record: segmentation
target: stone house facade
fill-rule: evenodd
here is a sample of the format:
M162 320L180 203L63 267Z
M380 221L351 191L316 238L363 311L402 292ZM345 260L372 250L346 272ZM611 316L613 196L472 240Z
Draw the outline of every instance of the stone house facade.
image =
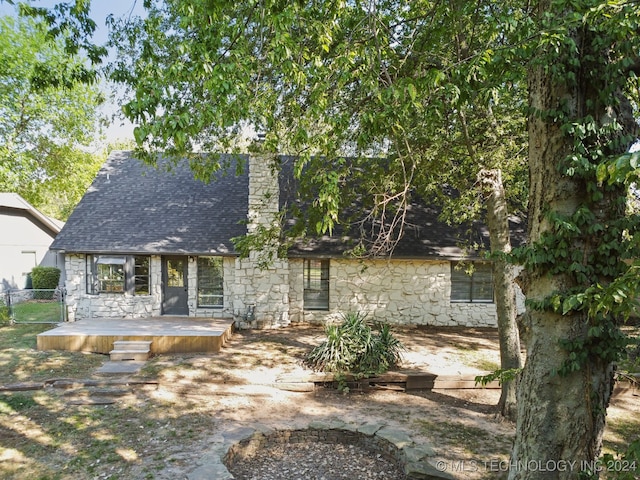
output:
M496 326L496 316L489 263L477 262L473 276L456 267L459 261L471 262L457 246L455 232L441 224L412 237L413 245L405 245L400 255L382 259L353 259L322 247L322 241L314 248L292 248L286 258L278 258L276 245L268 245L243 259L236 253L231 239L263 228L272 228L282 205L282 174L273 169L268 158L258 155L240 157L247 167L241 175L220 175L207 184L194 179L187 163L167 169L146 167L127 152L114 152L111 156L51 247L65 254L66 285L69 320L120 318L130 319L169 316L233 318L238 328L270 328L305 322L320 323L339 320L342 314L351 311L367 312L369 319L392 324L454 326ZM436 225L436 212L429 224ZM271 259L265 269L265 256Z

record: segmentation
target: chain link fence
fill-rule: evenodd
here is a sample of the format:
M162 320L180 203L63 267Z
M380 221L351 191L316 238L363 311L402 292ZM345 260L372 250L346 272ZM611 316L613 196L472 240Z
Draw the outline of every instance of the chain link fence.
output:
M6 321L5 318L11 323L18 323L22 324L33 323L58 323L66 321L65 314L66 311L64 299L64 291L59 288L50 290L40 289L10 290L4 293L0 304L0 321Z

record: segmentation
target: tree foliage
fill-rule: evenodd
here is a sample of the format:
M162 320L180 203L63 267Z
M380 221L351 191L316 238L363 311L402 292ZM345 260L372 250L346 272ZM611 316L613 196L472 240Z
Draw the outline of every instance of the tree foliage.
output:
M114 41L128 52L113 68L113 78L133 88L124 112L138 127L135 133L141 155L152 162L156 149L182 157L197 147L207 151L228 147L245 124L265 133L267 150L299 154L298 174L303 171L319 214L305 223L313 234L332 230L355 197L370 200L379 225L401 225L411 194L460 199L444 208L451 218L473 218L478 210L478 190L474 188L479 169L502 169L511 208L521 208L528 198L530 244L514 257L525 268L521 283L529 298L525 327L529 350L523 380L515 459L519 460L593 460L599 450L612 363L620 353L620 322L634 311L637 295L638 217L626 213L628 184L637 180L638 155L628 152L637 135L640 10L636 1L542 0L535 2L403 1L399 0L318 2L267 0L256 2L150 1L147 19L117 24ZM559 414L566 410L576 414L573 432ZM528 152L531 184L528 190L522 174ZM561 395L558 372L575 395ZM345 178L355 179L360 191L345 191ZM510 478L535 478L535 472L513 471ZM534 397L545 393L558 398L559 406ZM378 231L388 242L381 251L393 246L393 235ZM370 162L369 156L385 156L390 162ZM523 129L527 115L528 137Z
M294 209L282 218L296 217L297 223L285 231L290 237L323 234L340 228L359 240L350 251L355 256L384 256L391 253L405 232L412 203L420 199L443 206L442 218L451 223L472 223L484 214L486 193L477 178L480 172L499 169L507 189L506 205L517 214L525 209L527 189L524 68L520 53L507 48L521 32L516 26L528 13L509 4L497 6L494 2L444 2L387 0L372 2L283 2L279 1L220 3L197 1L149 2L148 16L142 21L113 21L112 45L122 52L112 69L112 78L133 88L129 99L123 112L138 126L135 131L141 157L153 164L157 151L177 157L189 156L194 147L206 152L232 149L244 125L265 133L265 150L298 155L296 168L304 210ZM261 230L235 243L243 255L267 242L282 231ZM499 315L509 311L509 334L516 344L515 309L499 309ZM519 358L511 358L502 368L519 368ZM495 290L512 298L514 293L499 286ZM519 357L518 345L504 351Z
M463 199L464 208L452 208L449 217L466 220L478 213L478 190L471 187L478 169L502 166L514 205L521 209L526 195L524 116L525 103L521 67L496 54L505 38L497 26L512 17L489 2L434 3L425 1L342 2L152 2L145 20L112 21L116 30L111 43L123 53L113 67L113 79L134 89L123 111L137 125L135 136L144 153L159 151L177 156L189 155L195 148L208 152L229 149L246 124L266 134L267 150L300 155L298 173L305 167L320 215L309 223L313 234L333 229L352 200L342 187L346 178L357 176L361 195L376 205L375 214L392 225L400 225L409 194L417 193L432 198L450 194L454 188ZM347 155L354 158L349 162L336 162L329 167L320 157L336 158ZM393 161L376 165L367 158L381 155ZM393 246L393 236L382 252Z
M11 4L17 4L19 16L25 18L32 18L46 29L47 39L53 41L57 41L65 53L71 59L81 56L89 62L74 62L62 69L45 61L38 63L35 68L34 85L39 88L54 87L62 87L73 88L77 83L92 84L98 80L99 72L96 66L100 64L107 53L106 47L94 44L92 37L96 27L96 23L90 16L90 0L76 0L56 3L50 8L37 6L30 2L4 0Z
M0 20L0 150L0 190L17 192L46 213L59 218L66 218L84 192L103 159L83 149L96 139L100 120L98 109L103 100L96 84L84 83L84 78L76 78L79 70L86 68L84 59L67 53L64 33L52 39L47 23L24 17L5 17Z

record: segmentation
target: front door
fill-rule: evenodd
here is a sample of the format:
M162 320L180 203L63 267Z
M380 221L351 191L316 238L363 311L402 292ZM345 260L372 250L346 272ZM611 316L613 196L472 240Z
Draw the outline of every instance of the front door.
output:
M163 258L162 263L163 297L162 306L162 313L165 315L189 315L188 302L188 288L187 281L188 257L178 256L168 256Z

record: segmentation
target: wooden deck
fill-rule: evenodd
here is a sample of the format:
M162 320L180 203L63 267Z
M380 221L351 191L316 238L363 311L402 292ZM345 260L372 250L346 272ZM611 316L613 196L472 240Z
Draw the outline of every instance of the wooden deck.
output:
M160 318L114 320L108 319L95 319L66 323L37 336L37 350L56 350L79 351L108 354L113 348L114 341L121 340L133 341L138 340L152 341L150 354L175 353L212 353L219 352L233 332L233 319L210 319L187 317L158 317Z

